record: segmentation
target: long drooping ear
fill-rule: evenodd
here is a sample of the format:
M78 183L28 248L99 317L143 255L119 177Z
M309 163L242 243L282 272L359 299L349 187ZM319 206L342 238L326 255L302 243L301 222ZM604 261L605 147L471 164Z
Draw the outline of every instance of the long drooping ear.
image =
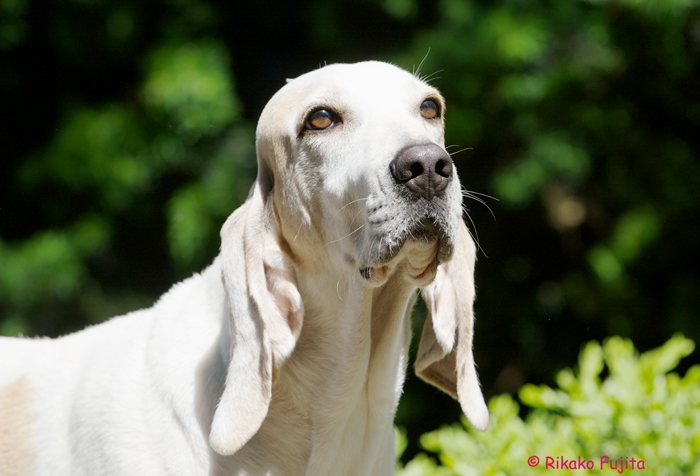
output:
M440 265L433 283L422 289L421 293L429 312L429 316L424 325L415 366L418 376L449 394L460 402L462 410L475 428L482 431L488 426L488 411L479 384L472 351L473 327L474 322L473 305L475 295L474 278L474 268L476 257L475 245L464 223L461 221L457 234L453 256L449 262Z
M293 351L301 329L303 317L303 304L298 290L294 265L282 242L272 215L271 202L265 206L259 184L256 184L247 202L230 216L222 228L221 266L223 283L225 288L231 341L230 358L224 390L214 415L209 439L211 447L219 454L228 455L235 453L257 432L266 416L270 402L273 379L283 362Z

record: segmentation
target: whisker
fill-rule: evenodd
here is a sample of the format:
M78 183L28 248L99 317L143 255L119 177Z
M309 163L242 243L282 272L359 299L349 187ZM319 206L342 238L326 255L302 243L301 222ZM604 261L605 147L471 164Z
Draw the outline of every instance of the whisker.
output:
M330 223L333 221L342 210L350 205L359 201L366 200L368 200L367 196L366 198L362 198L354 200L348 203L339 209L334 215L329 222Z
M486 203L485 201L477 197L472 196L468 194L465 194L466 197L474 200L480 203L486 207L490 210L490 208Z
M467 192L462 194L465 197L476 201L486 206L487 206L485 201L479 197L474 196Z
M461 152L468 150L473 150L473 148L469 147L470 148L465 148L457 151L455 152L449 153L450 156L452 156Z
M463 196L470 199L474 200L480 203L488 209L494 220L495 221L497 221L495 214L488 204L482 199L478 197L471 195L471 193L467 191L462 193Z
M462 196L469 198L478 202L485 206L489 211L496 222L495 215L493 211L487 203L482 199L479 196L492 199L498 201L500 201L494 197L487 194L472 191L468 190L462 185Z
M479 248L486 258L488 258L488 256L485 251L481 246L479 241L478 232L475 224L469 213L467 208L463 207L464 212L468 219L474 229L474 233L467 227L468 231L474 240L478 248Z
M417 69L414 69L414 76L420 79L420 71L422 67L430 52L430 46L426 54L418 66Z
M352 235L364 227L364 224L361 225L353 231L347 235L343 236L343 237L336 240L331 241L326 243L326 245L334 243L342 240Z
M423 77L422 79L425 80L436 74L444 71L444 69L441 69Z
M367 207L366 204L364 208L363 208L352 218L351 223L353 223L356 218L362 213L366 210Z
M430 78L436 74L441 72L445 70L443 69L439 70L438 70L428 75L421 77L420 79L426 82L427 82L431 81L435 79L439 79L441 78L437 77L430 79Z
M302 227L303 227L303 221L302 221L294 238L292 241L296 241L297 238L300 232Z
M470 194L473 194L483 196L497 201L501 201L498 198L491 196L487 194L482 193L473 191L471 191L464 189L464 191Z
M338 296L341 301L344 301L340 295L339 291L340 277L337 282L336 291Z

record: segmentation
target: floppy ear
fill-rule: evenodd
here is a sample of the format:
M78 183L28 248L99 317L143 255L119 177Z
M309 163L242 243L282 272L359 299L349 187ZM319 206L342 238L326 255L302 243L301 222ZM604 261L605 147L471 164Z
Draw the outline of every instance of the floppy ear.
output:
M488 426L488 411L479 384L472 351L473 325L474 321L473 306L475 295L474 278L474 268L476 257L475 245L464 223L460 220L452 259L448 262L440 265L433 283L422 289L421 293L429 312L429 316L424 325L415 366L418 376L439 388L458 400L464 413L475 428L482 431Z
M218 454L227 455L235 453L257 432L266 416L270 402L273 379L283 362L293 351L301 329L303 317L303 304L297 288L296 272L290 257L283 251L270 203L266 206L263 201L260 185L256 183L249 200L229 217L221 231L222 242L221 255L222 278L225 290L231 341L230 358L224 390L214 415L209 440L211 446Z

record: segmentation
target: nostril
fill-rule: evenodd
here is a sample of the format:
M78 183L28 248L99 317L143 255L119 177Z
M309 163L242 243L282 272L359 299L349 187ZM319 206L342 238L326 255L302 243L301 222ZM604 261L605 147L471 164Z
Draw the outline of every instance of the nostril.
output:
M434 143L429 145L418 145L409 147L401 151L389 164L390 171L397 183L405 187L415 196L430 200L437 194L441 194L447 188L454 171L452 160L443 148Z
M447 178L451 177L453 171L453 167L451 161L441 159L436 162L435 169L435 173L440 176Z
M418 177L424 173L424 169L422 164L418 161L411 164L409 169L411 174L411 178L415 178Z

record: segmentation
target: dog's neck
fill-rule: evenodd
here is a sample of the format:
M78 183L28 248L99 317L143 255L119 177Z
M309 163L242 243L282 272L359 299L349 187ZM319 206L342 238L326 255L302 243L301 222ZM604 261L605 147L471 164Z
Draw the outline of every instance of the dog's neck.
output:
M407 317L415 297L415 288L402 277L403 268L400 264L392 276L383 286L374 288L367 286L360 274L338 273L330 268L319 274L298 273L298 284L305 306L302 332L293 354L280 371L279 377L273 388L272 412L275 405L292 406L305 417L310 439L306 449L309 453L308 474L343 474L342 467L350 474L373 474L381 468L393 467L393 419L400 395L406 368L407 351L410 339L410 323ZM388 456L392 457L390 461L376 461Z
M393 420L404 380L410 336L409 314L416 296L416 286L405 279L406 263L399 263L386 283L379 287L369 287L359 273L354 277L347 269L339 273L331 267L318 274L298 272L298 287L304 303L304 318L301 333L293 353L279 369L272 387L272 397L267 416L253 438L232 456L222 457L208 449L214 474L294 474L317 475L392 474L394 465ZM218 321L192 321L193 328L182 327L182 339L191 339L190 334L205 328L213 340L204 339L201 345L202 358L196 364L196 378L191 384L195 389L195 407L200 409L196 415L204 437L208 437L213 415L224 387L231 340L221 278L220 262L217 258L213 266L186 285L191 287L206 286L213 302L222 302ZM186 366L176 354L154 355L151 365ZM175 405L173 412L188 419L189 399ZM160 389L164 395L174 396L181 391L179 386ZM167 295L163 303L177 308L185 305L178 302L169 303ZM159 325L173 326L169 319Z

